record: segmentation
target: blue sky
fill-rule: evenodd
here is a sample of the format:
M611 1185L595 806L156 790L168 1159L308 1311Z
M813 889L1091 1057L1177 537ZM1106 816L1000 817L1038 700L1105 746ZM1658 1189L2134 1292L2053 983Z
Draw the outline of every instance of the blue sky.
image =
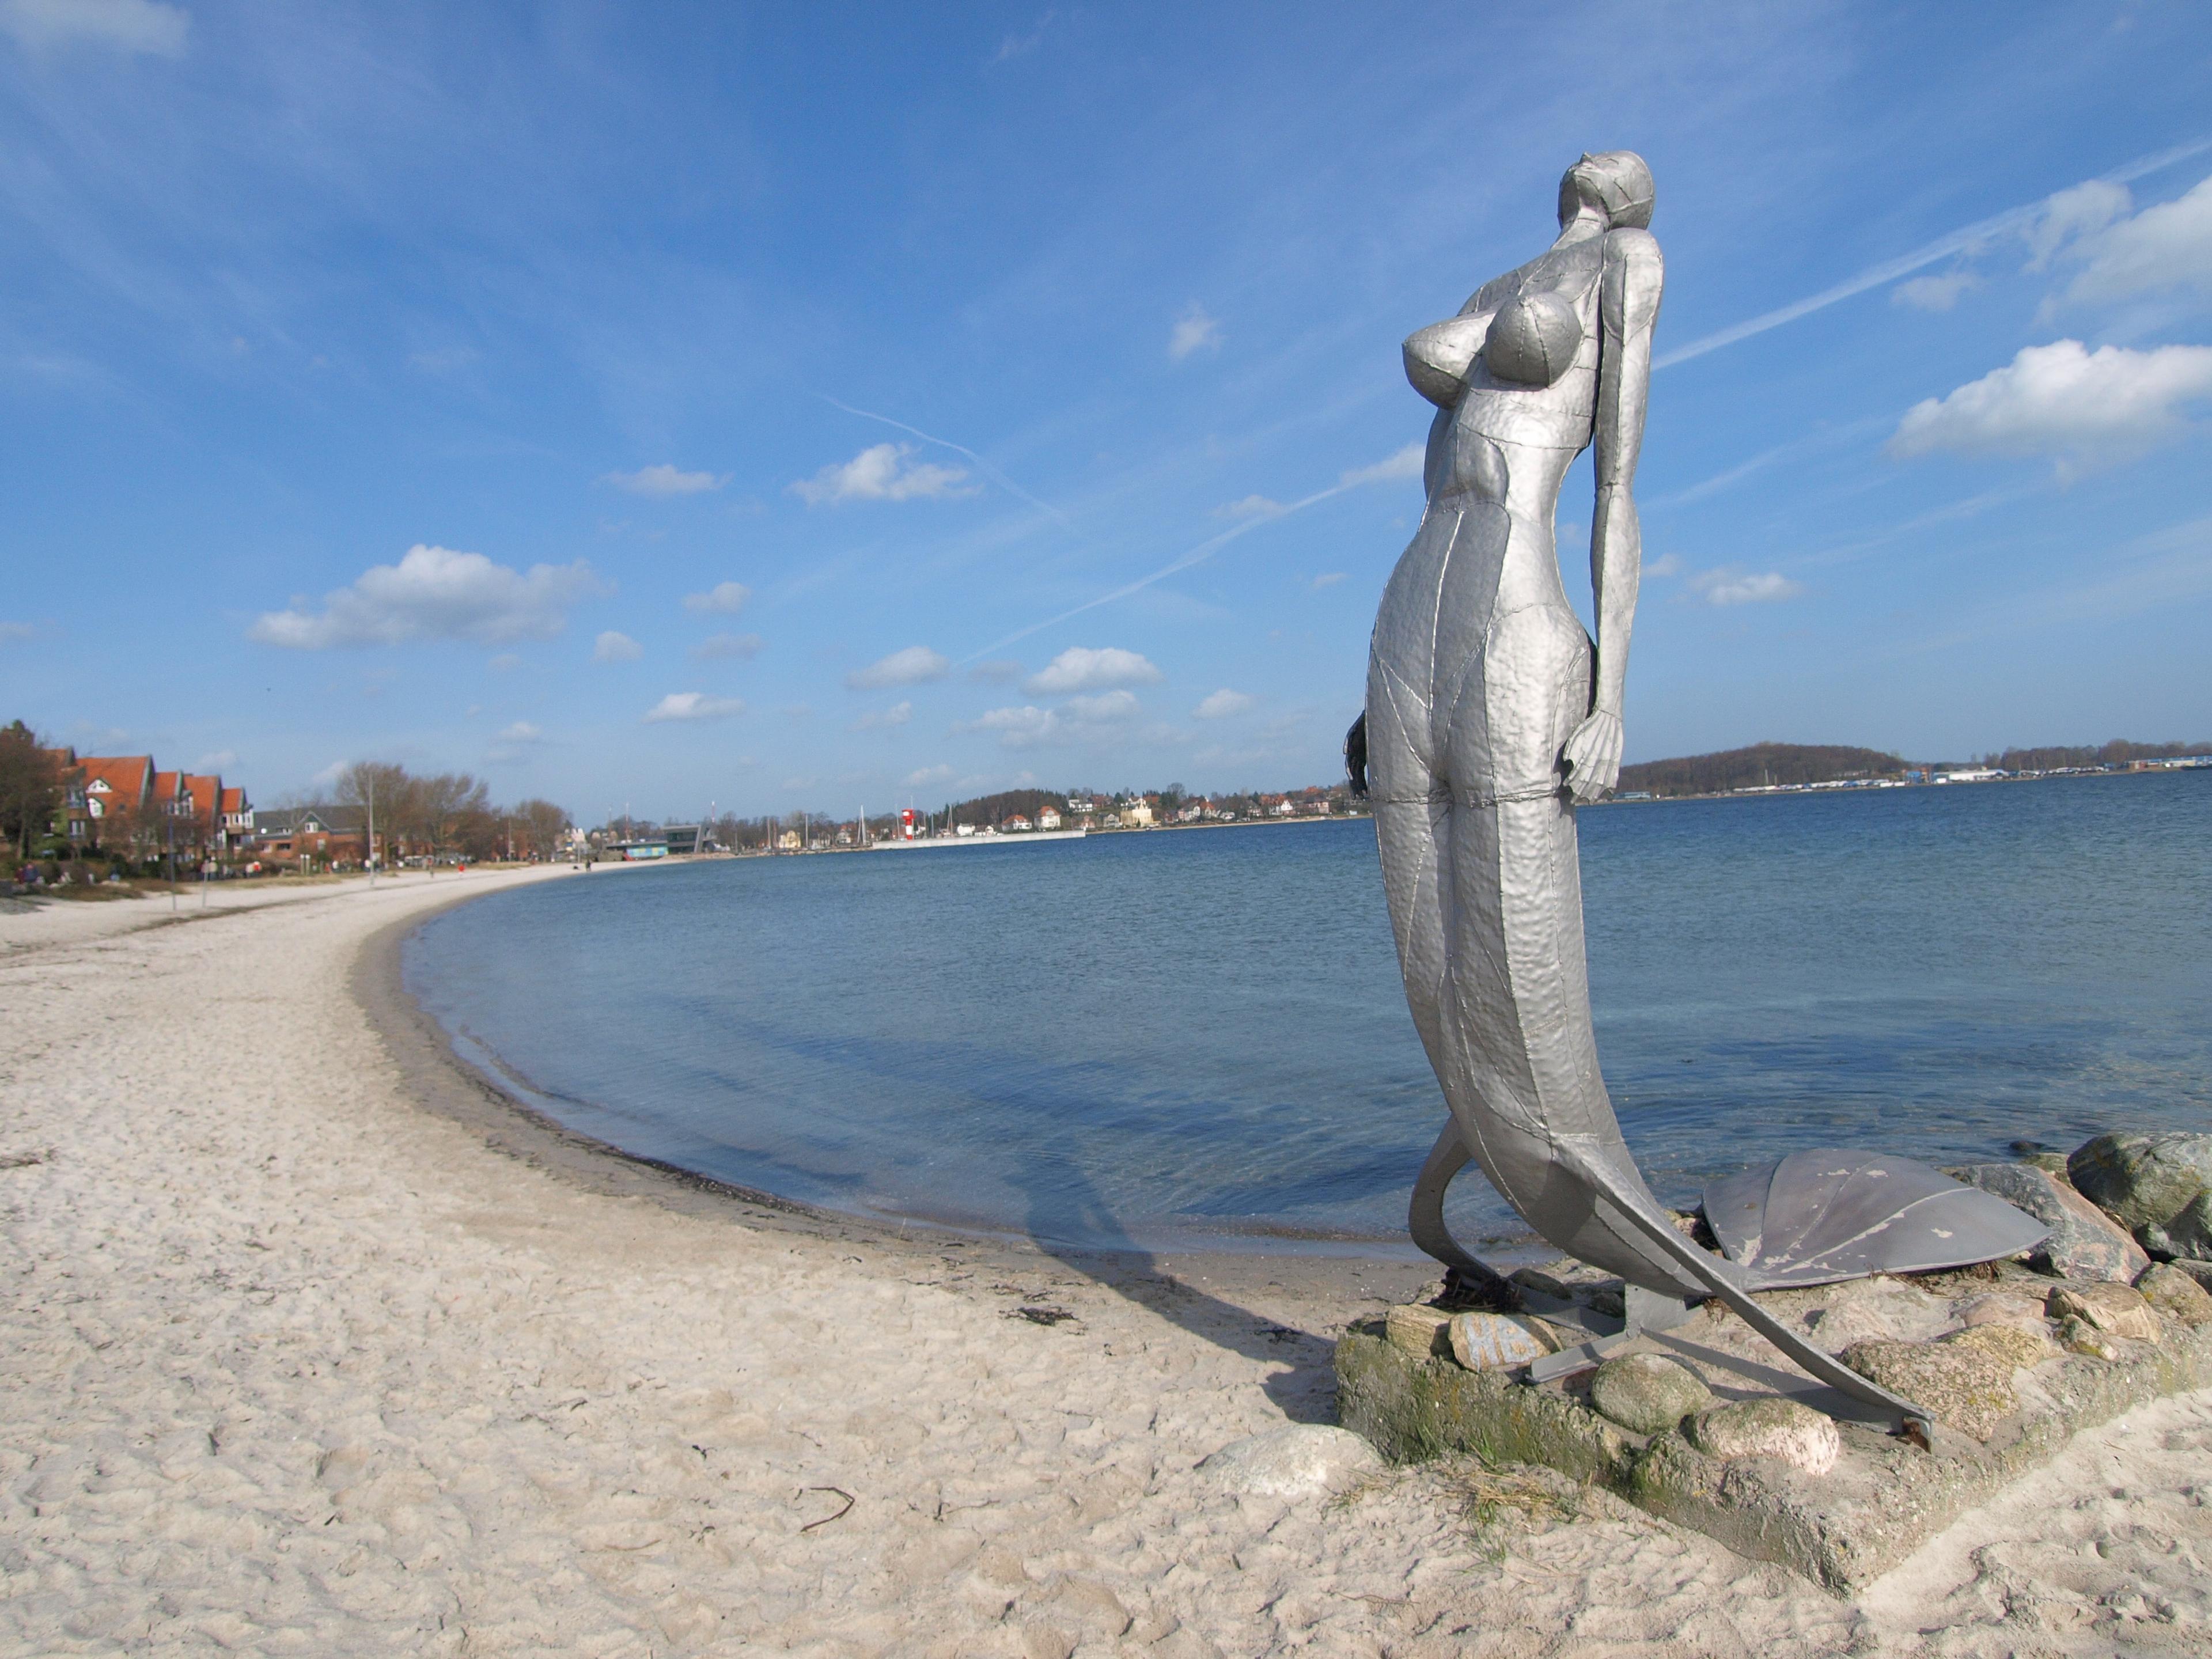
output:
M0 0L0 709L86 749L218 767L265 799L362 757L482 772L502 799L550 794L578 814L884 809L1026 782L1271 787L1325 779L1360 696L1372 609L1422 506L1407 459L1428 410L1401 376L1398 342L1548 242L1558 177L1582 149L1637 148L1653 166L1668 279L1639 494L1649 568L1628 683L1632 760L1775 739L1868 743L1932 759L2027 742L2212 735L2212 522L2205 416L2212 392L2212 21L2196 5L1165 7L316 6ZM1570 586L1586 591L1587 462L1559 512Z

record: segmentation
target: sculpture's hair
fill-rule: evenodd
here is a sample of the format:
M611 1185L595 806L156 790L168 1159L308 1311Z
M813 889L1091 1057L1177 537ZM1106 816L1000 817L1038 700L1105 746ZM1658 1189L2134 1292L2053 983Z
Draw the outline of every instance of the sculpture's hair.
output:
M1584 203L1603 211L1611 228L1648 228L1652 219L1655 188L1651 173L1641 155L1626 150L1584 155L1561 179L1559 215L1563 226Z

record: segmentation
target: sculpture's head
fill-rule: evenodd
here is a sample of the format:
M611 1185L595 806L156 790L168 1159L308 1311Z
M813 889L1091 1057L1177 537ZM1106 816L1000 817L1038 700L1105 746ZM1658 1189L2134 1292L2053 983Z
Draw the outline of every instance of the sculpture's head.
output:
M1586 206L1603 216L1608 228L1647 228L1652 219L1655 190L1651 173L1640 155L1624 150L1595 155L1585 154L1561 180L1559 212L1563 228Z

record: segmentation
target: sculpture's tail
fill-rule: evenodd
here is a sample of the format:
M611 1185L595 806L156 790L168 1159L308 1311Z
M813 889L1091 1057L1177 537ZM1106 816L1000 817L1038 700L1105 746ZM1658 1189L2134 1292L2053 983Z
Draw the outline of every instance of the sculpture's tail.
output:
M1796 1153L1709 1186L1702 1197L1705 1216L1725 1256L1742 1268L1746 1285L1754 1289L1816 1285L1888 1273L1926 1272L2010 1257L2025 1252L2045 1237L2048 1229L2003 1200L1952 1180L1918 1163L1860 1152L1817 1150Z
M2014 1206L1911 1161L1840 1151L1798 1153L1708 1188L1705 1212L1726 1257L1717 1257L1689 1239L1576 1144L1564 1139L1554 1145L1559 1164L1660 1256L1728 1307L1810 1376L1881 1413L1894 1431L1932 1445L1933 1422L1927 1411L1871 1382L1783 1325L1753 1297L1753 1291L1829 1283L1882 1273L1925 1271L2015 1255L2038 1243L2046 1230ZM1478 1284L1502 1280L1453 1239L1442 1211L1449 1181L1472 1160L1455 1121L1448 1120L1417 1180L1409 1212L1409 1229L1421 1249Z

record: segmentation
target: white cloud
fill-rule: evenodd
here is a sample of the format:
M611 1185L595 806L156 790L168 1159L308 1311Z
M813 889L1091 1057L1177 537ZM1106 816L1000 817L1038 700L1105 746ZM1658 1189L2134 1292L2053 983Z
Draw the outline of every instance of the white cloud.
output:
M2124 185L2097 179L2056 192L2045 201L2024 231L2031 250L2030 270L2043 270L2066 243L2100 232L2128 212L2133 200Z
M1378 482L1418 478L1423 475L1425 458L1425 443L1416 441L1407 445L1382 461L1364 467L1346 471L1340 475L1340 487L1350 487Z
M1139 704L1133 693L1125 690L1118 690L1093 696L1079 696L1071 699L1062 712L1066 718L1079 722L1102 724L1115 722L1131 718L1139 712Z
M913 706L910 701L903 701L886 709L867 711L854 722L849 729L857 732L896 728L908 724L912 718Z
M535 565L526 574L477 554L417 544L395 566L374 565L349 586L327 593L319 615L298 600L285 611L263 614L249 629L249 636L264 643L308 650L433 639L464 639L488 644L551 636L562 629L568 605L603 589L585 560L564 566Z
M1054 696L1159 682L1164 677L1156 666L1139 653L1115 647L1069 647L1026 682L1025 688L1031 695Z
M2090 232L2069 253L2084 264L2066 292L2070 300L2109 301L2175 287L2190 287L2212 293L2212 177L2208 177L2178 200L2152 206L2129 218Z
M1311 579L1310 585L1313 590L1318 592L1338 584L1346 580L1346 574L1340 572L1330 572L1317 574Z
M487 665L493 670L504 672L511 671L521 665L522 659L519 654L512 653L503 653L489 659Z
M997 52L989 62L994 65L1009 61L1035 50L1042 42L1048 27L1054 19L1055 12L1048 9L1042 15L1032 31L1025 35L1009 34L1004 37Z
M1942 274L1911 279L1902 283L1891 291L1892 303L1933 313L1946 313L1953 309L1962 295L1984 285L1982 278L1969 270L1960 269Z
M239 757L235 750L223 750L204 754L193 763L192 770L198 773L217 773L237 763Z
M1282 503L1256 494L1213 509L1215 516L1235 519L1276 517L1287 510Z
M927 647L916 645L892 653L865 668L848 673L844 681L850 689L868 690L932 682L944 678L951 666L950 659Z
M685 692L665 695L643 718L648 723L696 720L734 716L744 712L745 704L739 699L711 696L699 692Z
M1710 604L1723 606L1742 604L1778 601L1796 597L1804 592L1801 585L1777 573L1745 573L1727 569L1716 569L1701 573L1689 579L1691 586L1702 594Z
M758 653L764 643L758 634L741 635L718 634L710 636L692 648L690 655L697 660L748 659Z
M683 471L670 463L647 465L630 472L613 471L604 476L604 481L630 493L653 497L665 498L718 490L730 481L730 474L716 475L709 471Z
M902 781L906 787L919 787L950 780L954 775L954 769L945 763L915 769L906 775Z
M643 655L642 647L633 638L618 631L610 630L600 633L595 639L592 661L603 664L637 660Z
M1202 720L1221 719L1245 713L1255 706L1255 700L1249 695L1224 687L1207 696L1194 710L1194 717Z
M1662 577L1678 574L1683 568L1683 562L1678 554L1669 553L1658 558L1644 562L1641 568L1641 574Z
M686 595L682 601L684 609L695 613L708 614L736 615L741 611L751 595L751 589L734 580L725 580L706 592Z
M540 742L544 735L542 728L529 721L517 720L501 731L496 736L496 742L511 744L527 744Z
M1056 711L1026 704L989 710L973 721L957 725L955 731L996 732L1006 747L1017 750L1083 738L1088 730L1123 723L1142 712L1136 696L1126 690L1115 690L1098 696L1074 697Z
M1218 322L1194 301L1187 307L1173 325L1167 353L1172 361L1181 362L1200 349L1218 349L1222 340Z
M0 622L0 644L16 642L34 637L37 630L32 624L13 622Z
M1017 749L1030 746L1047 740L1056 733L1060 725L1053 712L1030 705L990 709L973 721L961 724L955 730L998 732L1006 747Z
M78 43L175 58L183 52L191 19L181 8L149 0L0 0L0 26L27 46L43 48Z
M913 446L886 442L863 450L849 462L825 466L811 479L796 481L787 488L811 505L855 500L895 501L956 498L977 494L979 487L966 483L966 470L912 461Z
M1942 450L1962 454L2037 455L2113 459L2146 450L2182 426L2181 404L2212 394L2212 346L2165 345L2142 352L2108 344L2092 353L2078 340L2064 339L2045 346L2025 348L2006 366L1940 398L1925 399L1907 412L1887 446L1891 455L1905 458Z

